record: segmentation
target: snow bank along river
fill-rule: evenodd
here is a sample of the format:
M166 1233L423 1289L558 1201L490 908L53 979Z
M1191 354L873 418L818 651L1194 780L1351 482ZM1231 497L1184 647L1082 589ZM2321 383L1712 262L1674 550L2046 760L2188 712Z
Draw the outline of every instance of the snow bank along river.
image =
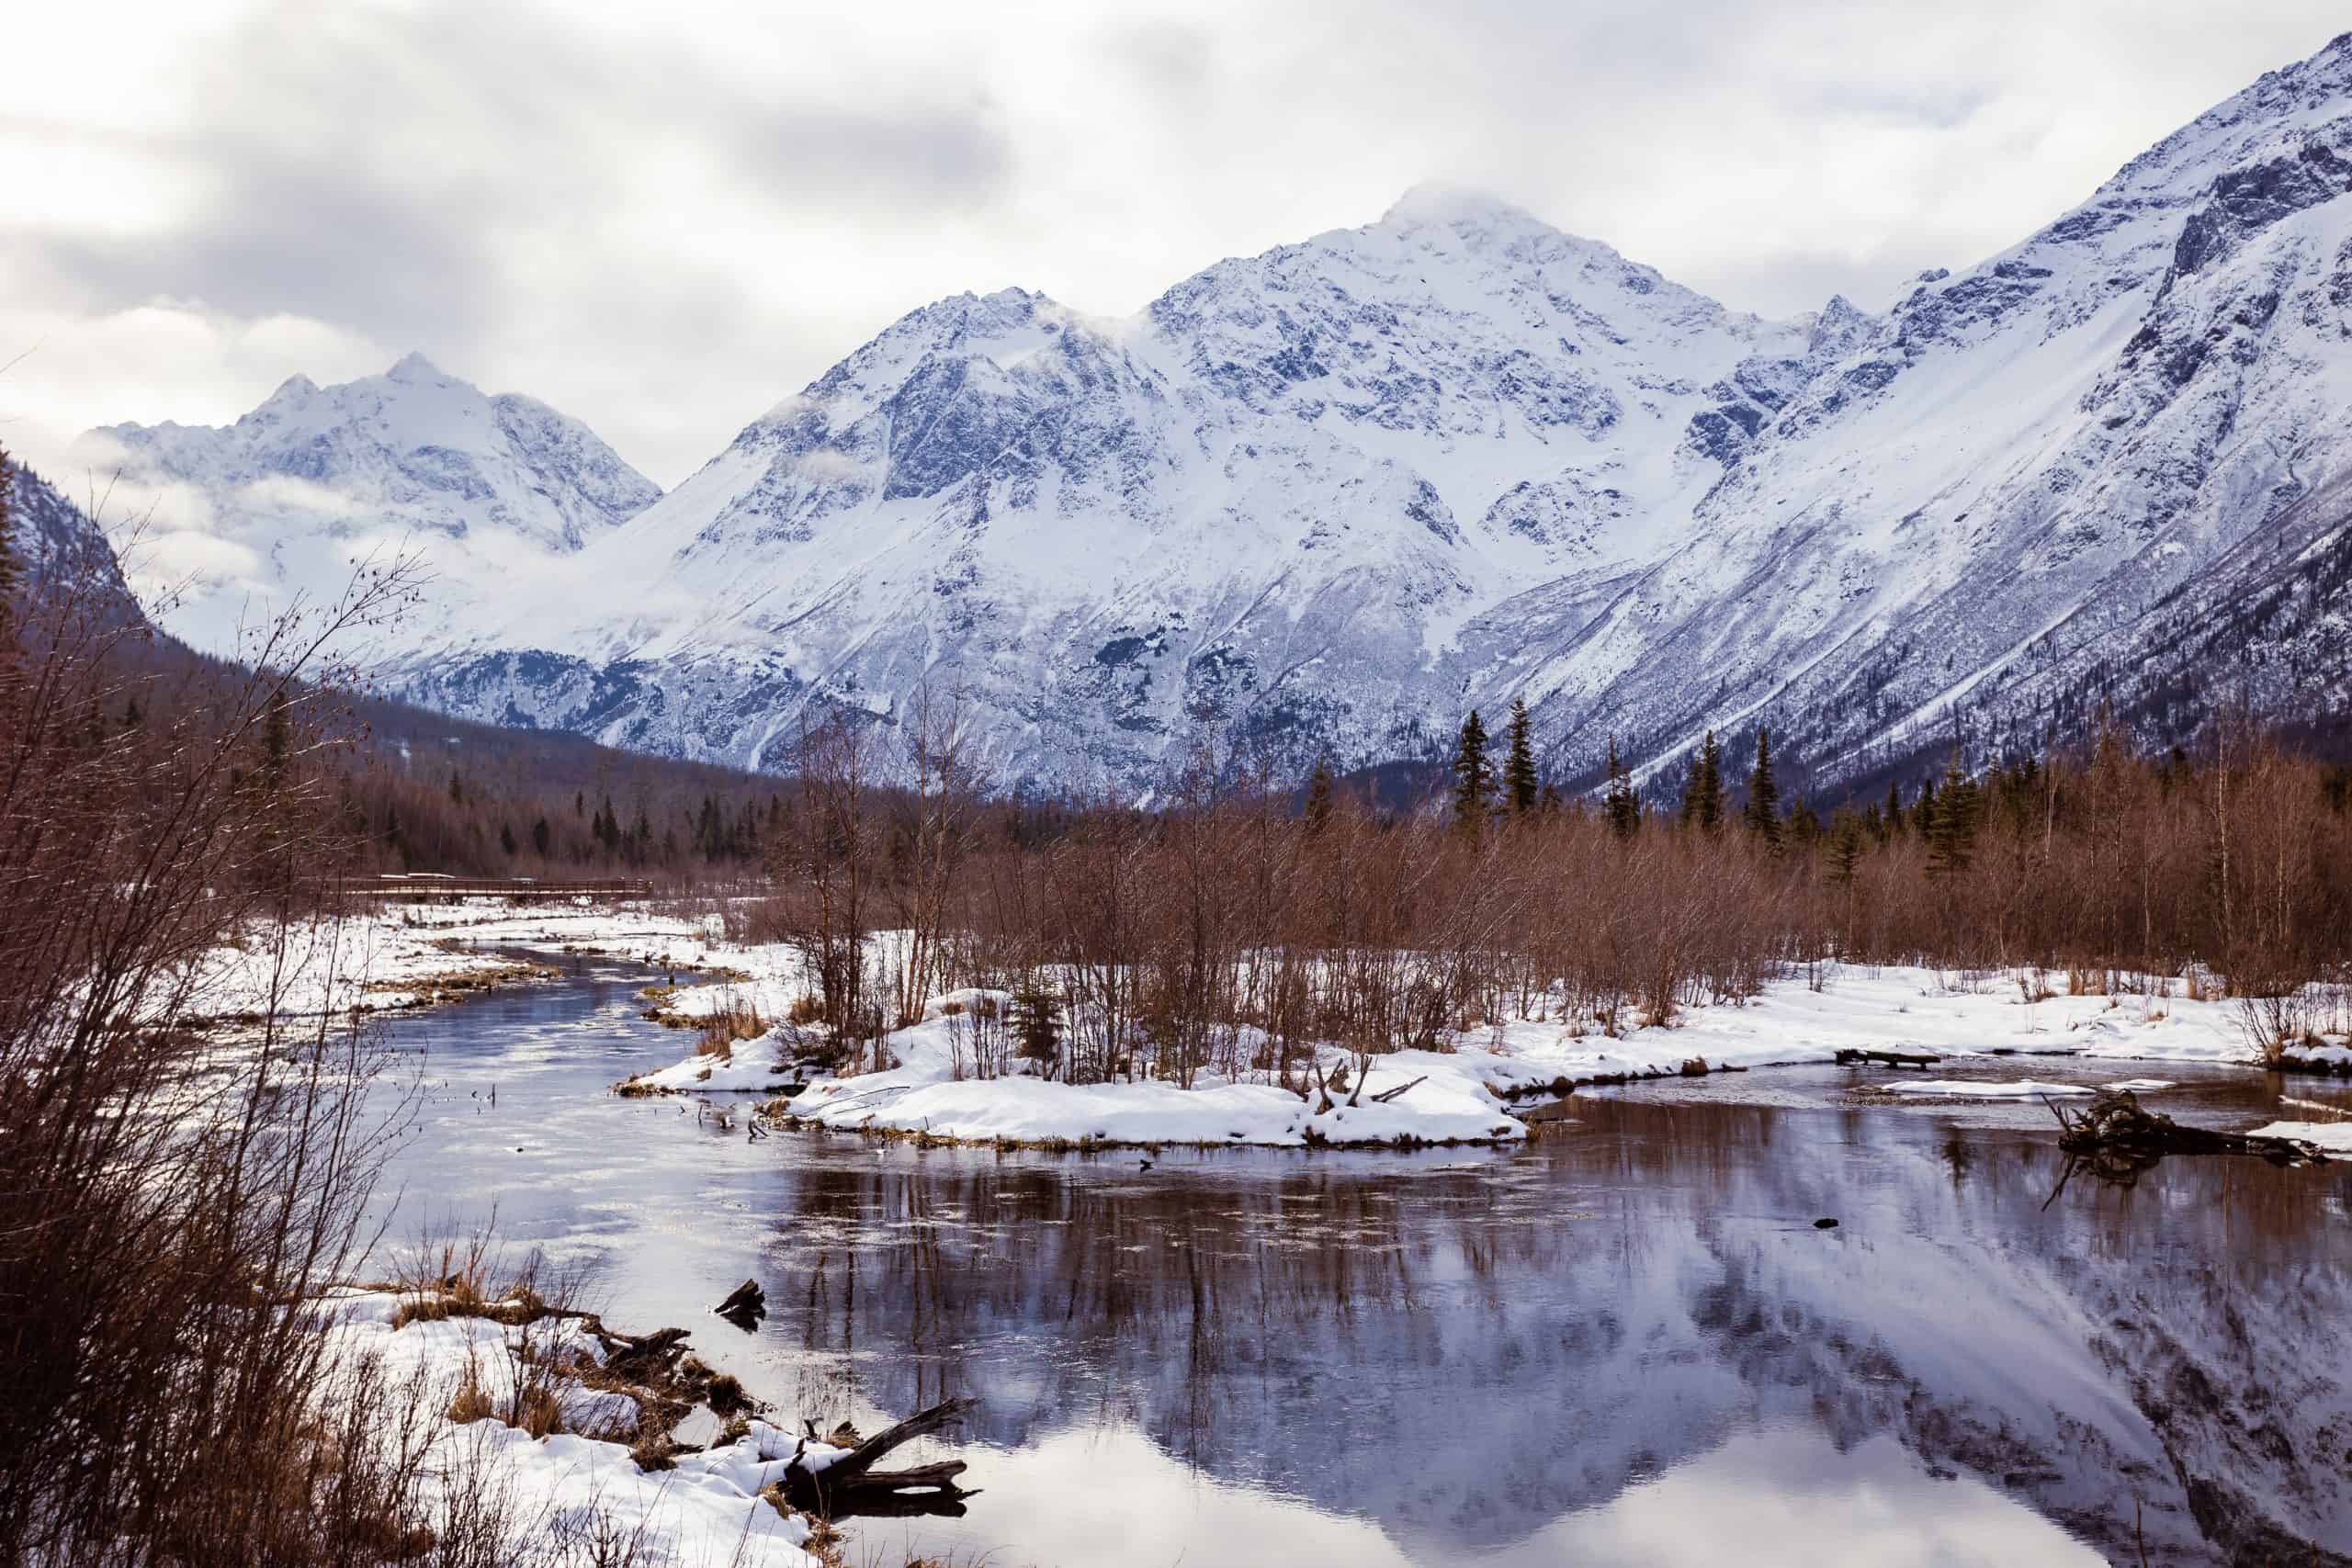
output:
M2046 1111L2033 1100L1877 1094L1893 1073L1816 1065L1578 1092L1531 1142L1412 1151L1194 1147L1064 1155L813 1133L749 1139L742 1096L616 1097L608 1086L677 1060L684 1037L640 1017L650 971L628 960L565 956L559 980L503 988L386 1024L427 1087L419 1125L384 1186L396 1236L495 1214L509 1242L600 1265L593 1302L616 1327L688 1326L703 1357L742 1380L786 1429L849 1417L867 1431L952 1393L980 1401L960 1436L906 1454L967 1459L977 1495L963 1518L854 1521L852 1560L897 1562L900 1551L1060 1568L1119 1562L1551 1564L1576 1562L1743 1562L2038 1563L2151 1561L2352 1559L2352 1166L2281 1170L2250 1159L2165 1160L2127 1190L2063 1174ZM2161 1077L2150 1105L2219 1126L2326 1118L2345 1091L2317 1079L2278 1079L2181 1055L2144 1075L2109 1059L1946 1060L1933 1077L2084 1086ZM765 1286L771 1315L747 1334L708 1310L747 1275Z

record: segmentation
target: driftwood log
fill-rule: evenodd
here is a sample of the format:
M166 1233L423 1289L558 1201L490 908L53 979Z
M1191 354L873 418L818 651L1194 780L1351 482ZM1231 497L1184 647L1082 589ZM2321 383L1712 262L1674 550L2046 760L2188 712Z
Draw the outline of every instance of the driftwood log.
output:
M956 1479L967 1468L962 1461L942 1461L899 1471L876 1470L875 1465L899 1446L959 1420L975 1404L968 1398L956 1398L927 1408L868 1438L854 1441L849 1453L819 1471L803 1466L797 1450L781 1484L785 1500L795 1507L826 1517L929 1515L961 1516L964 1498L975 1495L960 1486ZM854 1430L844 1427L834 1431L833 1439L857 1438Z
M766 1314L764 1291L755 1280L747 1279L726 1297L715 1309L717 1314L747 1333L754 1331Z
M2177 1123L2171 1117L2143 1110L2130 1090L2101 1089L2085 1109L2074 1111L2045 1100L2060 1123L2059 1147L2106 1179L2127 1182L2166 1155L2254 1155L2281 1165L2324 1163L2324 1156L2289 1139L2222 1132Z
M1840 1048L1835 1053L1838 1065L1860 1065L1876 1063L1894 1067L1911 1066L1925 1067L1938 1064L1941 1057L1934 1055L1865 1048Z

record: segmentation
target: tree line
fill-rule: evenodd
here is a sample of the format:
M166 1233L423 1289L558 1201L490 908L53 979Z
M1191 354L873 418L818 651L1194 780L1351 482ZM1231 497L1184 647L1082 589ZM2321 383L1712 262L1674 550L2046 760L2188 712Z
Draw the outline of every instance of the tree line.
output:
M1651 801L1619 762L1597 799L1565 793L1539 776L1526 709L1515 706L1498 745L1475 713L1461 728L1449 795L1418 811L1381 811L1319 766L1301 787L1197 760L1149 810L1114 800L1028 807L987 801L938 734L917 747L928 761L910 769L873 730L823 725L803 737L795 790L765 845L772 890L758 930L808 953L821 1010L855 1059L938 991L978 985L1013 993L1019 1049L1079 1082L1150 1071L1187 1083L1203 1069L1295 1084L1315 1042L1340 1042L1364 1054L1442 1043L1495 1020L1533 1016L1600 1033L1670 1021L1694 1004L1741 999L1792 970L1820 978L1832 963L1917 964L2080 991L2159 986L2240 998L2267 1044L2316 1026L2314 981L2341 987L2352 958L2352 774L2301 757L2243 720L2216 726L2199 749L2143 755L2111 728L2084 745L1975 771L1952 759L1939 777L1828 807L1781 798L1770 731L1760 730L1739 779L1713 735L1701 739L1676 799Z

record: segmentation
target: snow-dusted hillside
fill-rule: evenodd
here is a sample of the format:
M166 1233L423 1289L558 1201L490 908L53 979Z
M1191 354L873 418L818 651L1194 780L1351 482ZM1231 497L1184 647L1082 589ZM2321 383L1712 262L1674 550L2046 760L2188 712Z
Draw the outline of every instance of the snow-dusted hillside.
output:
M1840 300L1785 323L1743 317L1615 254L1481 196L1417 189L1378 222L1209 267L1127 318L1092 319L1017 288L920 309L749 426L705 468L659 501L576 426L546 513L438 479L457 438L413 436L384 381L322 393L299 382L229 433L135 432L157 471L200 475L209 495L328 484L336 497L402 490L403 513L501 570L492 594L470 565L394 673L403 694L481 719L563 728L670 754L773 766L810 705L900 724L922 698L959 704L998 781L1148 787L1212 733L1297 771L1318 750L1353 765L1442 745L1466 707L1530 697L1566 773L1591 766L1613 732L1638 762L1667 765L1702 729L1770 722L1812 762L1855 770L1888 750L2082 720L2091 689L2166 647L2165 686L2134 699L2152 724L2192 721L2180 682L2201 693L2286 639L2256 693L2286 713L2311 712L2337 688L2352 399L2352 34L2184 127L2023 243L1960 274L1931 273L1881 315ZM341 548L352 525L261 511L254 534ZM336 433L312 471L312 405ZM2301 611L2333 618L2334 633L2279 624ZM2230 625L2215 636L2195 624L2215 604ZM409 363L390 377L454 386Z
M118 425L87 433L72 456L116 488L107 512L131 570L149 589L166 628L204 649L232 650L240 626L257 623L295 594L332 599L350 581L355 563L414 557L429 578L419 612L404 634L412 646L441 637L474 606L590 542L661 494L582 423L527 396L488 396L411 354L382 375L323 389L298 375L232 426Z
M119 596L127 608L130 601L119 564L103 534L90 523L84 512L36 472L0 456L0 482L9 564L19 584L67 583L96 591L108 600Z

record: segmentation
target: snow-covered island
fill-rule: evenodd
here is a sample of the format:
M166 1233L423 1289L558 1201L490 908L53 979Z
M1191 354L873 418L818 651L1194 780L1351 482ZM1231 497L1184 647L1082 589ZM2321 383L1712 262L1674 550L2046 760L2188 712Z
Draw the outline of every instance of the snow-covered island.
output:
M1264 1032L1242 1028L1229 1055L1262 1065L1227 1074L1203 1066L1187 1088L1151 1072L1145 1046L1126 1059L1146 1066L1109 1082L1069 1083L1019 1049L1019 997L1002 988L966 987L930 998L918 1020L888 1031L853 1071L837 1063L824 1025L809 1021L812 983L800 955L786 944L729 942L716 919L701 922L621 911L489 914L445 908L420 912L418 931L514 947L594 952L662 969L647 1009L695 1042L675 1062L632 1075L618 1092L753 1097L770 1119L803 1127L971 1143L1070 1148L1154 1145L1363 1146L1510 1143L1528 1137L1527 1106L1580 1086L1837 1061L1841 1051L1886 1051L1941 1057L1939 1077L1894 1077L1886 1087L1907 1096L2002 1099L2035 1092L2024 1056L2256 1066L2262 1063L2236 1002L2165 977L2133 977L2114 994L2051 994L2065 976L1838 964L1770 980L1753 997L1687 1007L1666 1023L1640 1024L1621 1009L1615 1032L1552 995L1518 1015L1449 1031L1438 1049L1363 1054L1327 1041L1296 1051L1283 1084ZM2115 1087L2158 1093L2166 1081L2118 1068Z
M1136 1041L1113 1081L1071 1083L1020 1047L1020 997L1002 987L964 987L935 996L854 1064L841 1063L825 1025L811 1019L814 984L802 955L786 943L729 941L718 914L695 919L633 907L523 908L481 903L379 911L319 925L294 963L265 948L216 950L194 982L210 1015L227 1021L265 1010L275 985L282 1015L408 1010L547 977L564 954L600 954L662 972L645 995L647 1014L677 1027L686 1047L676 1061L630 1075L617 1092L752 1097L767 1120L808 1128L977 1144L1069 1148L1188 1146L1353 1147L1511 1143L1530 1136L1529 1106L1587 1085L1838 1062L1841 1052L1871 1051L1938 1056L1939 1076L1893 1077L1885 1089L1906 1099L2008 1099L2089 1092L2082 1084L2042 1084L2012 1057L2046 1056L2134 1062L2263 1066L2239 1003L2174 978L2130 976L2112 993L2053 994L2044 974L1835 964L1770 979L1754 996L1688 1006L1662 1023L1580 1013L1554 993L1515 1015L1449 1030L1435 1048L1366 1054L1327 1040L1299 1046L1281 1066L1265 1032L1242 1025L1222 1055L1243 1070L1200 1066L1187 1085L1152 1070L1149 1043ZM2352 1042L2326 1035L2297 1054L2293 1066L2323 1071L2352 1059ZM2262 1130L2339 1148L2346 1134L2331 1122ZM2171 1084L2119 1069L2113 1088L2156 1094Z

